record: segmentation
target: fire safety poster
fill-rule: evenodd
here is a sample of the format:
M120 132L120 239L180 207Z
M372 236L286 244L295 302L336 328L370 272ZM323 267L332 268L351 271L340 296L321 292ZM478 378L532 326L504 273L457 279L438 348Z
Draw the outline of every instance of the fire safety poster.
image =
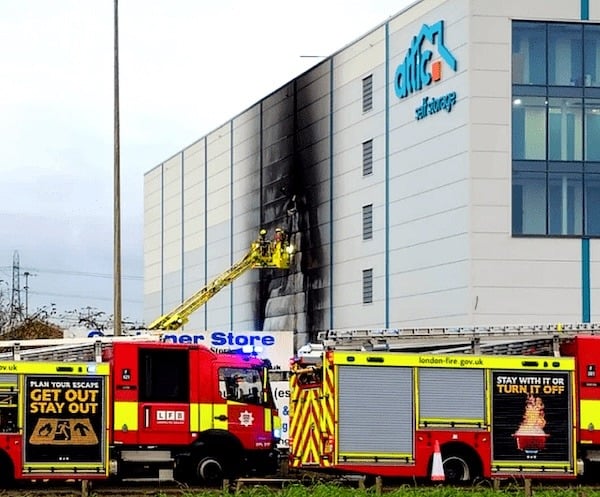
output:
M25 455L26 463L44 463L51 462L62 463L75 462L102 463L104 459L104 441L105 433L103 428L105 380L101 377L93 376L36 376L25 377Z
M513 371L493 371L492 376L493 387L492 402L492 422L493 460L499 461L558 462L570 461L571 445L571 432L572 422L570 408L570 377L568 372L560 371Z

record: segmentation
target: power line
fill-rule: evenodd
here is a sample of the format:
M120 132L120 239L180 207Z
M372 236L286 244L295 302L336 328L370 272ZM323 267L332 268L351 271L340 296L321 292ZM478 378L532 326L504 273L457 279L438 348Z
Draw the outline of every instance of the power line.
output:
M31 291L30 289L29 293L41 296L47 296L63 298L70 298L84 300L108 301L112 301L112 298L108 297L91 296L81 295L65 294L45 292ZM139 304L143 303L140 300L124 299L125 302Z
M78 271L67 270L51 269L43 269L25 266L20 267L29 271L33 271L39 273L47 273L65 275L88 277L92 277L112 279L113 275L109 273L97 273ZM143 277L141 276L125 275L121 277L124 279L142 281ZM0 270L7 269L11 268L13 266L0 266Z

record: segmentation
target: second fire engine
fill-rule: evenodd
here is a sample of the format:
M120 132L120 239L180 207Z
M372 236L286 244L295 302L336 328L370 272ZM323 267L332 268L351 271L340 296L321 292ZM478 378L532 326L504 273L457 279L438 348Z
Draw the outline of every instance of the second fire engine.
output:
M535 326L331 331L323 334L320 345L301 350L292 367L290 409L290 468L328 470L394 477L429 477L454 481L522 476L541 478L574 478L600 461L600 382L598 369L600 353L600 326L584 324L575 326ZM436 457L443 462L436 467Z

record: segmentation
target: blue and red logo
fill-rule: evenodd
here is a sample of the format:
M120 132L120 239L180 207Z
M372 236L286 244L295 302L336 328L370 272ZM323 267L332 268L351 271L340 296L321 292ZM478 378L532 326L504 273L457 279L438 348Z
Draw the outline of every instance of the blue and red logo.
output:
M414 36L405 57L404 62L397 67L395 74L394 86L397 97L401 99L429 85L442 79L442 59L455 73L457 69L457 61L444 44L444 21L441 20L430 26L423 24L418 35ZM431 47L436 47L440 58L433 60L433 52L423 46L426 40Z

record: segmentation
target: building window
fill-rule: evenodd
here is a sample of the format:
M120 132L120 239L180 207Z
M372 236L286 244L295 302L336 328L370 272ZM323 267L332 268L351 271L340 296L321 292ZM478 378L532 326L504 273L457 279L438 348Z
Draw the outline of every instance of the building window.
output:
M542 85L546 84L546 27L544 23L522 22L513 22L512 47L512 65L513 83L517 84L532 85Z
M587 98L584 102L584 128L585 144L584 159L585 161L596 162L600 161L600 140L597 138L600 137L600 98L596 99L592 98Z
M582 47L583 37L583 32L582 25L578 24L558 24L548 24L548 31L547 35L548 43L548 84L556 86L582 86L583 80L583 74L582 70L583 62L583 51Z
M582 235L583 193L582 174L578 173L557 172L548 174L548 234L553 235Z
M362 79L362 111L365 112L372 110L373 106L373 89L372 74Z
M548 97L548 159L554 161L581 161L583 153L582 98L575 98Z
M363 240L368 240L373 238L373 208L372 204L369 204L362 207L363 232Z
M545 97L534 97L521 96L513 98L512 113L512 136L513 160L546 160L546 125L547 101Z
M362 143L362 147L363 161L363 177L372 174L373 170L373 140L369 140Z
M599 190L600 158L600 78L600 27L575 23L514 22L513 23L512 74L512 235L571 236L600 236Z
M373 302L373 269L367 269L363 271L363 304L368 304Z
M584 86L589 87L600 87L600 25L589 25L585 24L583 30L584 62Z

